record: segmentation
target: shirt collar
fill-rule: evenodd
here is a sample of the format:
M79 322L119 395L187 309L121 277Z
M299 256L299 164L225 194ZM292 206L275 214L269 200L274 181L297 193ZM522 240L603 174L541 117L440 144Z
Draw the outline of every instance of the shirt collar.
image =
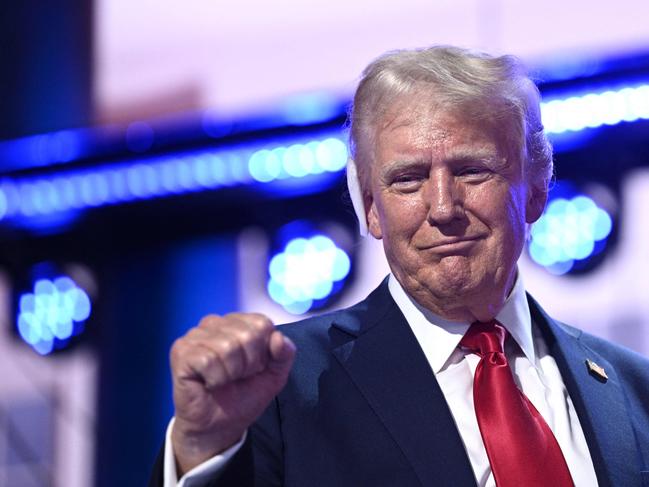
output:
M470 323L449 321L431 312L423 307L407 294L394 275L390 273L388 285L391 296L403 314L420 344L427 344L423 349L434 373L438 373L447 361L470 326ZM496 318L508 331L531 363L536 364L531 325L531 318L522 277L518 271L514 287Z

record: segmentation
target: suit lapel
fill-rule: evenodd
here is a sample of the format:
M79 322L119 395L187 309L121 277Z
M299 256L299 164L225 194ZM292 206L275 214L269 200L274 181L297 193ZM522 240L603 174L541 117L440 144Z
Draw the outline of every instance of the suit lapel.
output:
M362 318L352 315L348 321L340 320L334 326L357 337L334 349L333 353L392 436L412 466L422 485L457 486L476 486L473 471L451 414L440 388L416 339L402 314L392 299L385 282L368 298Z
M641 481L636 460L637 452L633 447L634 432L631 424L624 394L614 368L606 359L582 344L579 338L582 332L561 325L548 317L534 300L530 299L530 307L532 318L542 329L550 354L555 358L564 382L577 412L590 452L600 486L641 486ZM605 369L609 380L603 381L588 370L586 360L591 360Z

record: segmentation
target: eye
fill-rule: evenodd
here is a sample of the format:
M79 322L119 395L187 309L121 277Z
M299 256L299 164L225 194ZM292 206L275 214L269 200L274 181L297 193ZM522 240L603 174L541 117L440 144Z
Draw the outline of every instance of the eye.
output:
M423 179L423 175L419 174L411 173L407 173L409 174L401 174L394 177L392 181L393 184L398 183L406 183Z
M460 175L472 175L479 174L487 170L483 167L479 167L473 166L471 167L466 167L461 169L460 171Z
M471 166L466 166L461 168L457 173L458 176L466 178L470 180L480 180L488 178L492 174L492 170L488 167L483 165L473 165Z
M390 182L390 186L399 191L404 192L413 192L417 190L421 185L427 176L425 174L417 172L409 172L395 175Z

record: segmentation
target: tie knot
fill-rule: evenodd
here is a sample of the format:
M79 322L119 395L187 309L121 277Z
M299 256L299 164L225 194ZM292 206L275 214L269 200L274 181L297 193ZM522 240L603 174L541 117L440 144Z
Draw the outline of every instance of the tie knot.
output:
M460 346L464 347L482 356L486 354L499 352L504 354L504 343L507 333L504 327L495 319L489 322L474 322L469 329L460 342Z

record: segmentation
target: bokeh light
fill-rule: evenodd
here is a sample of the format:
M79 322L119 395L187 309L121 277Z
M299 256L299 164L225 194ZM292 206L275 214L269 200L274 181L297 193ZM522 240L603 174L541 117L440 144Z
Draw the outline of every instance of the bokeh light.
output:
M543 124L547 133L577 132L584 129L617 124L623 122L631 122L641 119L649 119L649 85L643 84L619 89L588 93L582 95L545 101L541 106Z
M51 214L134 201L255 183L266 183L289 178L300 180L306 176L340 172L344 169L347 159L347 148L342 139L337 137L326 137L287 145L272 145L262 149L257 146L242 146L226 149L195 151L173 155L166 155L88 169L62 171L57 174L28 178L0 180L0 220L15 217L23 218L40 217ZM318 186L311 181L305 180L304 185Z
M349 256L333 242L330 238L323 235L317 235L310 238L296 238L287 243L283 251L274 256L270 261L269 270L268 292L272 299L292 314L302 314L312 308L316 302L326 299L333 291L336 284L344 280L349 273L351 264Z
M81 332L85 322L91 314L91 302L86 292L82 289L70 278L65 275L52 280L48 279L39 279L34 284L32 292L22 294L19 298L19 307L17 319L17 328L22 339L41 355L46 355L57 349L64 347L72 336Z
M313 141L303 144L298 143L288 146L281 146L270 149L263 149L255 152L250 156L248 165L251 176L258 182L270 182L277 179L300 178L325 172L335 172L340 171L345 167L348 155L345 143L340 139L331 137L321 141Z
M594 201L586 196L580 195L570 199L564 198L555 198L550 202L541 218L533 225L528 249L531 257L534 261L556 274L564 274L570 271L576 261L587 259L605 245L606 240L612 229L612 220L610 215L604 210L598 207Z

